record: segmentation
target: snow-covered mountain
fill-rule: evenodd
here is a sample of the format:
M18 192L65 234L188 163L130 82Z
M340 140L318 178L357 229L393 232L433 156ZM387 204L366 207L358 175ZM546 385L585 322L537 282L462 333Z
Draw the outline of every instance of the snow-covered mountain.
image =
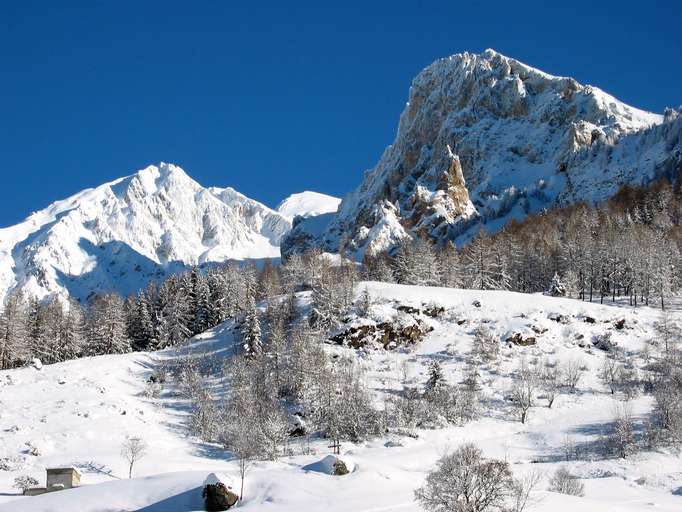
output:
M138 290L150 280L192 265L230 260L278 258L280 239L291 227L290 219L230 188L204 188L192 179L179 166L161 163L146 168L134 174L79 193L33 214L20 224L0 230L0 299L10 288L19 287L38 297L69 294L82 299L95 292L115 290L125 294Z
M298 216L307 218L323 214L332 213L336 212L341 201L341 199L328 195L310 191L304 191L304 192L293 194L280 203L276 209L281 215L291 221Z
M409 234L419 233L440 240L465 240L484 225L493 232L513 218L519 219L549 207L571 204L578 201L599 202L613 195L623 183L646 184L660 176L676 176L682 168L682 115L669 108L663 116L642 111L621 102L596 87L582 85L572 78L552 76L489 49L480 54L463 53L439 60L422 71L413 82L394 143L385 150L376 167L366 173L360 186L343 200L337 214L298 223L282 243L283 255L314 245L335 252L343 239L347 253L361 257L364 253L385 250Z

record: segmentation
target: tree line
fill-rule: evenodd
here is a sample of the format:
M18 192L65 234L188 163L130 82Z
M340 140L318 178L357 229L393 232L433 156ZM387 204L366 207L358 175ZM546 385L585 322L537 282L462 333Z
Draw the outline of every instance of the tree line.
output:
M206 269L194 268L189 272L171 276L159 284L153 282L145 289L125 299L116 293L100 294L83 304L75 300L55 297L42 301L16 290L9 293L0 314L0 369L17 367L37 358L43 363L49 364L86 356L162 349L174 346L231 318L238 318L243 322L244 350L259 352L261 341L261 320L256 305L263 300L281 295L290 296L301 290L311 290L316 304L314 316L320 325L328 325L347 308L351 301L357 273L354 265L348 262L336 267L327 259L312 253L302 256L296 256L280 267L267 263L260 267L231 263Z
M528 218L522 222L512 221L494 236L482 231L460 250L450 243L440 247L420 238L406 240L390 253L367 255L364 260L365 273L370 279L418 285L507 290L527 293L553 291L557 293L587 301L612 301L625 297L632 306L657 304L664 309L670 296L679 290L682 282L682 266L680 262L682 243L682 197L679 182L674 186L665 180L647 188L623 187L615 197L600 207L593 207L583 204L548 211Z

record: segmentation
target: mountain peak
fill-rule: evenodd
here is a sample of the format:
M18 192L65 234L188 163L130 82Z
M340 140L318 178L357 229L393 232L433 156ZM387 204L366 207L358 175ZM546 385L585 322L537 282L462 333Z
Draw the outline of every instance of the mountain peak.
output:
M323 214L336 212L341 199L321 193L310 191L305 191L298 193L294 193L281 202L276 209L280 214L291 221L296 217L302 217L306 218Z
M283 255L315 245L326 251L336 252L343 241L345 250L361 259L365 253L389 249L407 234L431 237L436 242L466 242L484 226L494 232L511 219L520 219L549 207L581 201L598 202L613 195L625 183L645 184L670 169L679 168L682 121L669 114L666 118L627 105L596 87L580 84L574 78L553 76L488 48L480 54L463 52L436 61L422 70L411 84L408 102L400 117L396 138L385 150L375 167L366 173L360 186L346 197L328 223L297 223L282 245Z
M231 260L278 258L280 239L290 228L290 223L286 218L262 204L231 189L206 189L191 178L178 165L162 162L144 168L128 176L79 193L32 214L25 222L0 230L0 300L9 289L20 288L37 297L68 294L83 300L92 294L116 290L124 295L138 290L149 281L193 265Z

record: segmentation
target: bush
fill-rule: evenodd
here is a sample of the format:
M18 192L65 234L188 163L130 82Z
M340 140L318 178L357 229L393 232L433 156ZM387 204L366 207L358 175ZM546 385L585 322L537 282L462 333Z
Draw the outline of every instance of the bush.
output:
M468 443L440 459L436 468L428 474L425 485L415 491L415 497L428 512L480 512L504 506L508 498L512 497L517 484L512 475L508 462L484 458L481 450L472 444Z
M483 361L489 362L497 359L500 349L500 339L488 326L481 324L476 329L474 335L474 353Z
M39 482L34 478L27 475L23 475L15 478L13 488L19 489L23 492L31 488L38 486Z
M575 496L584 496L584 484L576 477L563 467L560 467L554 474L550 480L549 491Z

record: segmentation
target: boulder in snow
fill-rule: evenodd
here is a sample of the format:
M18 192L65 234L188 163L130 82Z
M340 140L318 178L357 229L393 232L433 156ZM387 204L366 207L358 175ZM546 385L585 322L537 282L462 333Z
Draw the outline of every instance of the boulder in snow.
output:
M332 455L328 455L320 461L306 466L303 469L307 471L312 471L335 476L340 476L348 474L354 471L355 467L354 463L349 458Z
M531 346L536 344L536 338L533 336L528 336L524 337L521 333L517 332L506 337L506 342L511 343L518 346Z
M602 350L606 352L612 352L616 347L617 343L612 340L612 336L611 332L606 332L603 334L594 336L593 340L593 344L596 349Z
M215 473L211 473L204 481L202 495L205 502L205 507L207 511L223 511L227 510L236 504L240 497L234 492L233 492L230 479L224 475Z

